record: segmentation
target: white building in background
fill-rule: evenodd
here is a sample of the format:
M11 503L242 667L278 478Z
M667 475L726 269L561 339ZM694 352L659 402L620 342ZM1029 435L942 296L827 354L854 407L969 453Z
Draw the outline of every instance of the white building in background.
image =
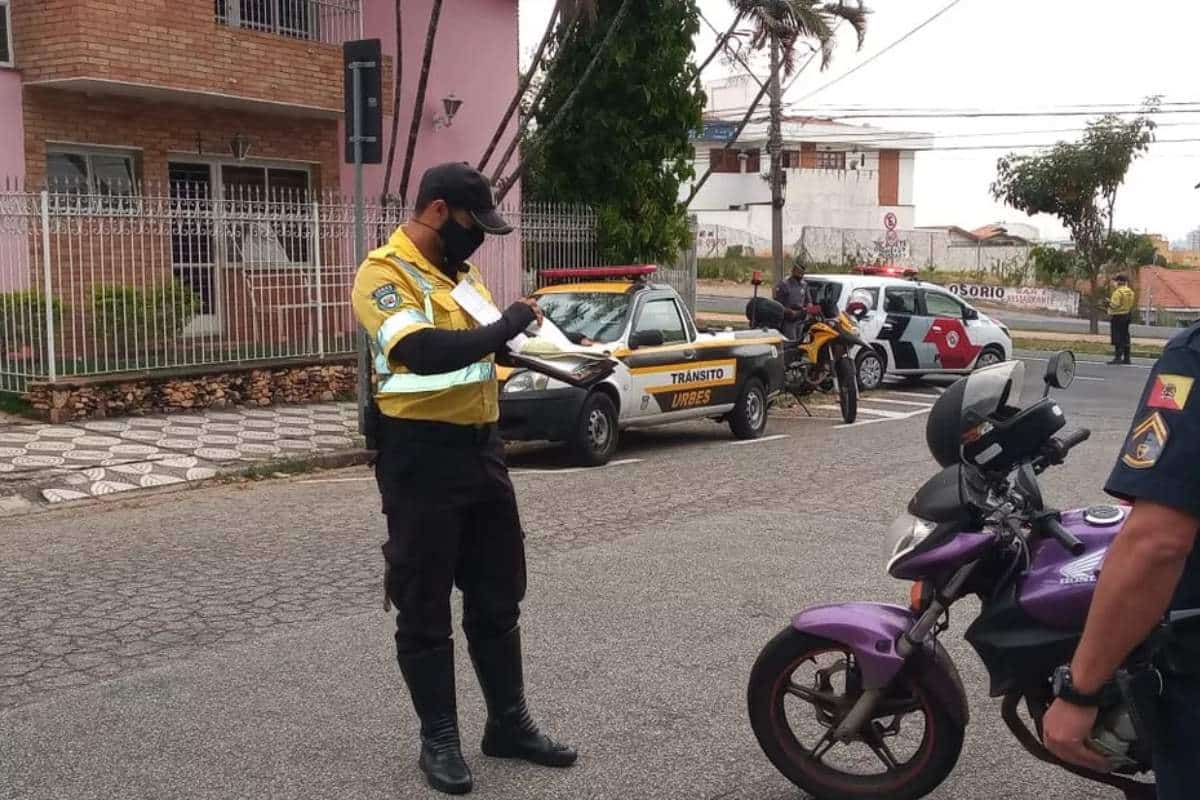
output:
M786 116L782 125L785 205L783 211L785 248L791 251L807 227L886 231L911 229L914 225L915 152L933 147L933 135L844 124L821 118ZM766 256L770 252L771 224L770 158L767 152L768 129L766 101L729 149L724 149L759 88L748 75L705 84L708 100L704 130L694 138L697 179L712 167L712 174L688 207L700 223L701 256L724 255L724 248L738 244ZM689 183L681 186L681 199L686 199L694 187Z
M1189 233L1186 238L1186 247L1185 249L1193 251L1200 251L1200 227L1197 228Z

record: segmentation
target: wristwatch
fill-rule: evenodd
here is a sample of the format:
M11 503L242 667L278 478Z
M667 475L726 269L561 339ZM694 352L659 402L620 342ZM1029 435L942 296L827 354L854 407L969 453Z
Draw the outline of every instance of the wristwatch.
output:
M1110 683L1103 686L1096 692L1088 694L1077 690L1073 684L1071 671L1069 663L1060 666L1054 671L1052 679L1052 691L1054 696L1076 706L1087 707L1098 707L1116 704L1119 699L1119 687Z

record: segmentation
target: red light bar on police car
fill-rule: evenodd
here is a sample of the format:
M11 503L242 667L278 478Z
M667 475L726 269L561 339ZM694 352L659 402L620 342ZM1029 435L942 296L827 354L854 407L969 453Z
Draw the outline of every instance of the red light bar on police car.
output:
M582 268L560 268L540 270L540 278L551 280L578 279L628 278L630 279L647 276L654 273L658 267L652 265L631 265L627 266L592 267Z
M917 269L910 267L904 267L893 265L861 265L854 268L855 272L865 275L880 276L910 277L920 274Z

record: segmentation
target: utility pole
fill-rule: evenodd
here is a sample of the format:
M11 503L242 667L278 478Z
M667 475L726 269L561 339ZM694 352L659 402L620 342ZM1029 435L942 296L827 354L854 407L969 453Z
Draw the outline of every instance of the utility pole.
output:
M783 240L783 220L782 213L784 204L782 158L782 93L780 77L780 43L777 35L772 35L770 45L770 83L768 89L770 100L768 151L771 162L770 178L772 202L772 244L774 281L779 284L784 278Z

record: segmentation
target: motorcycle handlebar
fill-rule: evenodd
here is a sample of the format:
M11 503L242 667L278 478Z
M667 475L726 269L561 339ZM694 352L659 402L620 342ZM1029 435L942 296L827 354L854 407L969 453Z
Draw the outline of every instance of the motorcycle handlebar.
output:
M1068 434L1064 439L1057 441L1064 455L1076 446L1088 440L1091 434L1090 430L1086 428L1082 428Z
M1059 542L1071 555L1076 556L1082 555L1086 548L1085 544L1073 534L1064 528L1056 516L1047 516L1039 520L1042 532Z

